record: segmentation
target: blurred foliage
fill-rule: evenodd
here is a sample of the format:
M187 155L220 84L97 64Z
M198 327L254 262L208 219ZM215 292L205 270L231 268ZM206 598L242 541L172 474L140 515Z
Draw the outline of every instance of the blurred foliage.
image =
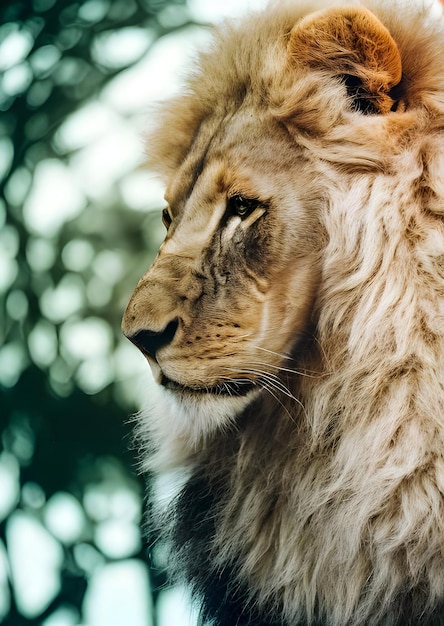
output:
M45 368L56 363L57 374L53 376L50 368L50 382L58 393L69 393L73 387L73 378L79 365L71 351L70 355L58 353L60 360L50 358L48 353L37 356L38 348L32 354L32 346L41 344L49 347L55 336L59 338L64 322L75 313L79 319L98 318L107 322L114 335L111 341L116 344L122 310L128 294L127 284L134 284L142 266L147 268L156 245L155 214L147 214L144 221L139 213L127 209L116 181L97 196L93 190L79 191L67 186L65 192L72 195L70 205L63 202L63 210L74 219L56 218L60 207L48 207L54 216L38 225L31 207L26 205L26 199L32 187L36 170L46 165L47 176L57 176L59 185L69 181L63 165L76 156L79 146L67 145L58 139L57 132L70 114L79 109L80 104L98 97L105 85L124 69L115 60L106 66L106 55L98 53L98 44L106 33L110 37L119 29L133 28L151 34L139 51L139 57L162 35L186 24L186 13L181 11L175 25L171 25L171 4L182 5L181 0L174 3L155 0L88 0L84 3L48 0L13 0L2 4L0 40L7 49L8 39L17 40L12 51L3 53L0 63L3 67L0 89L0 139L2 143L3 178L0 184L0 192L4 202L0 209L2 260L1 286L4 303L1 309L0 343L17 347L5 354L19 362L16 368L9 369L9 380L13 382L14 374L32 362ZM54 326L42 325L36 327L43 317ZM38 336L27 341L35 330ZM100 172L100 161L93 165ZM128 35L136 37L136 30Z
M138 103L125 102L125 84L117 81L146 58L162 36L191 27L193 23L183 0L2 0L0 12L0 622L14 626L35 624L65 626L84 623L83 611L95 616L88 590L107 564L139 561L148 572L146 591L165 582L162 573L151 570L139 532L144 487L134 473L135 459L130 453L128 416L138 408L137 374L141 361L120 334L120 317L134 284L152 260L161 235L159 189L143 170L143 150L140 139L147 114ZM27 598L26 569L38 574L39 556L28 555L29 563L24 564L19 548L36 532L47 554L54 554L51 573L40 582L53 580L53 587L42 589L40 599ZM155 613L136 624L155 624ZM107 623L105 618L96 618L95 626Z

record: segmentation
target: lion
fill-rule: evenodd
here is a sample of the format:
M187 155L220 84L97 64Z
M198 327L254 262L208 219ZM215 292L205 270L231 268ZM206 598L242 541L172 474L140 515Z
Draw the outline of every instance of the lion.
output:
M201 623L219 626L427 626L444 624L444 103L443 24L424 5L375 2L294 2L273 3L264 11L218 26L211 47L201 53L181 92L160 107L147 149L150 163L165 180L167 205L162 214L167 234L152 265L136 286L123 317L123 332L144 354L154 375L147 394L149 407L138 417L146 470L157 475L180 475L176 496L154 506L153 522L168 537L174 574L188 582L200 607Z

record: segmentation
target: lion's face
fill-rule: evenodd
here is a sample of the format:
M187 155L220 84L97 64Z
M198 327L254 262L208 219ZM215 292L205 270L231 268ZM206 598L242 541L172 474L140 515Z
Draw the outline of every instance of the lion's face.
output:
M148 147L152 161L166 178L168 208L163 212L168 234L153 265L137 285L123 319L123 332L138 346L149 361L156 380L177 407L194 407L187 415L204 415L204 408L224 406L224 419L238 413L262 389L285 393L284 362L290 351L297 356L297 342L308 323L321 271L321 259L326 237L324 217L335 191L337 205L340 194L358 174L373 166L373 158L392 134L390 124L397 123L395 88L402 76L399 52L389 33L374 15L362 8L338 8L300 17L285 12L275 21L254 20L220 38L219 47L201 58L200 72L190 79L188 91L168 105Z
M318 278L317 254L319 237L315 235L318 225L316 206L308 195L309 168L301 154L296 152L288 134L271 117L259 118L246 107L222 124L216 119L202 125L185 160L169 181L166 194L168 208L163 211L167 234L155 262L136 287L125 314L123 325L124 332L145 354L159 383L175 393L243 396L265 384L273 387L279 367L305 325ZM287 174L289 169L300 172L295 180Z

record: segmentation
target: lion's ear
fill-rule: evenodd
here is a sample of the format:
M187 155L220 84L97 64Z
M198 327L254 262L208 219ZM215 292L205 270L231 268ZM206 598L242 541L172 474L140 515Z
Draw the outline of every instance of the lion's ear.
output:
M392 90L402 79L402 66L398 47L387 29L372 12L362 7L339 7L325 10L309 15L296 24L291 33L288 48L292 61L297 64L328 72L343 79L356 108L367 113L386 113L394 108L396 100Z

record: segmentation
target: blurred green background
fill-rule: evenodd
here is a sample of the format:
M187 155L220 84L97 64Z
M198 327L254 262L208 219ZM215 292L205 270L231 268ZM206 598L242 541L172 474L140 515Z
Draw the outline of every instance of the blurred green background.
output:
M159 214L164 204L162 186L144 166L144 133L153 121L149 106L179 89L179 78L192 61L195 50L208 42L211 24L225 15L235 15L258 2L187 0L2 0L0 7L0 622L9 626L186 626L196 623L182 589L168 587L161 551L151 556L143 533L144 479L137 475L137 452L131 444L131 416L140 408L149 371L145 361L120 333L120 318L133 288L151 262L164 233Z

